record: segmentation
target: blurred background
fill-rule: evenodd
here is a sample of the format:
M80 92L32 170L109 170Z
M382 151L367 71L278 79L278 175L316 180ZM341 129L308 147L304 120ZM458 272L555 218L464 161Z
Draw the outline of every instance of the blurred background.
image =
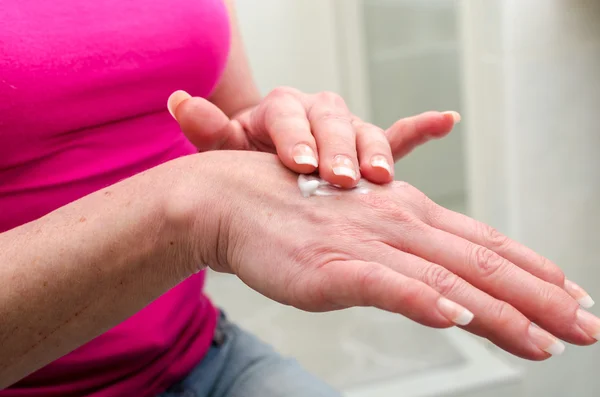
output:
M263 94L280 85L289 85L308 92L330 90L342 94L354 113L384 128L399 118L428 110L460 110L464 121L445 139L427 144L396 164L396 177L415 185L440 204L486 222L558 263L571 278L600 300L600 230L600 156L600 0L259 0L237 0L240 24L255 75ZM421 327L397 316L362 308L327 314L309 314L268 301L228 275L210 274L208 293L229 312L231 317L282 351L299 359L307 368L353 397L415 396L492 397L509 396L590 397L600 396L600 348L567 346L565 354L542 363L530 363L515 358L459 330L439 331Z

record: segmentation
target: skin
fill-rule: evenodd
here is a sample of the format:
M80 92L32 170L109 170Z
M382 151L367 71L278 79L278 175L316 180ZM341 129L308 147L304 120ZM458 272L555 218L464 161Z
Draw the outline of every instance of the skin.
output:
M464 329L487 338L511 353L536 361L550 357L532 342L527 330L533 321L560 338L583 346L595 342L577 321L578 303L555 283L565 277L551 262L475 221L439 207L414 188L400 181L380 187L370 194L304 198L299 194L295 174L284 167L276 156L263 153L223 151L188 156L160 166L70 204L35 221L0 235L0 278L9 281L0 292L0 387L5 387L114 326L206 264L216 271L233 273L253 289L278 302L309 311L331 311L353 306L371 306L397 313L427 326L443 328L454 325L436 306L442 294L474 312L476 318ZM293 226L294 234L283 232Z
M37 220L0 234L0 280L7 280L0 293L0 389L82 345L132 315L165 292L206 265L217 271L235 273L243 282L271 299L309 311L336 310L353 306L373 306L405 316L427 326L444 328L454 325L438 305L443 295L474 312L476 318L464 329L487 338L513 354L537 361L550 357L532 341L528 331L532 320L554 335L575 344L586 345L595 342L590 336L599 330L582 323L578 303L563 289L564 275L556 265L483 224L435 205L416 189L402 182L384 184L369 195L301 198L296 183L297 172L312 172L294 165L289 151L296 143L314 140L319 156L319 171L326 180L337 182L331 172L332 155L347 154L366 179L383 182L367 163L374 153L397 159L428 139L447 134L455 121L452 115L433 112L401 120L385 131L355 119L335 94L309 95L281 88L260 101L254 88L239 83L248 80L249 71L236 41L224 79L211 100L175 96L169 106L189 138L203 151L211 149L256 149L278 154L231 151L209 152L188 156L162 165L69 204Z

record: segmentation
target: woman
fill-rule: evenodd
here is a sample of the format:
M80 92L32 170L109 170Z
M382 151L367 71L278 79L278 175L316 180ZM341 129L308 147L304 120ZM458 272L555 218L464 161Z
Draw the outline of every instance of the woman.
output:
M152 1L108 0L99 2L10 0L3 2L0 35L0 278L0 396L279 396L335 396L339 394L228 321L201 292L205 267L235 274L254 289L279 302L315 312L367 305L402 314L427 326L446 328L457 324L520 357L540 361L563 351L558 338L580 345L592 344L600 333L600 319L581 309L591 299L551 262L475 221L437 206L407 184L393 183L391 162L429 138L443 136L452 128L456 114L432 112L399 121L385 132L353 117L339 97L328 93L310 95L285 87L261 99L252 81L231 8L217 0ZM354 187L362 177L380 185L363 195L351 190L334 197L301 197L296 175L317 170L322 178L345 188ZM162 104L170 93L181 88L167 102L178 127Z

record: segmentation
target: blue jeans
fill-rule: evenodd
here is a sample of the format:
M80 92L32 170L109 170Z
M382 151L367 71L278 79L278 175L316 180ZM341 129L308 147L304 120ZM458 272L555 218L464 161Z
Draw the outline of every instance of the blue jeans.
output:
M269 346L227 320L225 316L221 315L212 346L201 363L193 369L187 377L164 392L158 397L340 397L341 394L307 372L295 360L282 357Z

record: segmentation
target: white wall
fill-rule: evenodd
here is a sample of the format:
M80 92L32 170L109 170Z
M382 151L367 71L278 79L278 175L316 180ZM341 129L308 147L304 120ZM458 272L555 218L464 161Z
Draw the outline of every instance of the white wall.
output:
M240 26L253 70L261 92L265 94L275 87L282 85L289 85L306 92L316 92L326 90L337 92L341 91L336 43L333 1L327 0L236 0Z

